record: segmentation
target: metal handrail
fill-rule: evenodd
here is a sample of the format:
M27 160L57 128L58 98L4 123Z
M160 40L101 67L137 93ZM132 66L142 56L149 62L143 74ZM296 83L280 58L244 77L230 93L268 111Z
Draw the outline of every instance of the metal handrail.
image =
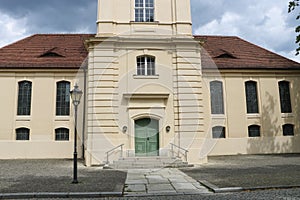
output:
M175 146L178 150L177 157L179 157L180 150L183 150L184 152L184 156L186 163L187 161L187 155L189 151L179 146L172 143L170 143L171 147L172 157L174 157L174 148Z
M124 144L120 144L122 145L119 145L106 152L106 164L109 164L109 155L117 149L120 148L121 150L120 154L120 158L124 157L123 156L123 148Z

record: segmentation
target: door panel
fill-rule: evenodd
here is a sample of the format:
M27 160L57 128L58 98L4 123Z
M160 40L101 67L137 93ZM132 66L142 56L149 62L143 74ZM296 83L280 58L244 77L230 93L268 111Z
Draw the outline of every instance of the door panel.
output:
M143 118L145 119L136 120L135 123L135 150L136 156L156 156L158 155L159 145L158 122L158 121L153 119L147 118Z

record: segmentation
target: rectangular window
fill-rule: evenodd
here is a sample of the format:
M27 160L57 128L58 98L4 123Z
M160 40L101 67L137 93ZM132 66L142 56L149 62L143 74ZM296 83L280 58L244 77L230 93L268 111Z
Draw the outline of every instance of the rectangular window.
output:
M155 75L155 57L149 56L139 56L141 57L137 57L137 75L151 76Z
M251 137L260 137L260 126L256 125L252 125L248 127L248 136Z
M138 22L153 22L154 20L154 0L135 0L135 21Z
M224 107L223 90L223 86L222 82L218 81L213 81L211 82L210 83L210 88L211 106L211 114L224 114Z
M68 141L69 139L69 129L65 128L59 128L55 130L55 140L58 141Z
M32 87L32 83L28 81L23 81L18 83L18 102L17 115L30 115L31 111L31 97Z
M25 128L18 128L20 129L16 129L16 140L29 140L29 131L30 133L29 129Z
M213 127L212 130L212 134L213 138L225 138L225 127L219 126L215 126L217 127Z
M287 81L282 81L278 83L279 87L280 101L281 109L281 113L292 113L292 109L290 95L290 83Z
M259 113L258 101L257 88L257 83L253 81L247 81L245 84L246 99L247 111L248 114L257 113Z
M287 124L283 125L283 136L294 136L294 125L290 124Z
M59 116L68 116L70 112L70 83L66 81L62 81L57 83L56 101L56 115Z

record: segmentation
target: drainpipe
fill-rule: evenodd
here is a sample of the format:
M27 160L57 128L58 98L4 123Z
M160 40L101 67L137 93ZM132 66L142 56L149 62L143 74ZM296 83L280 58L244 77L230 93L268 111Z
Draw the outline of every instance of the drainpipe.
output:
M87 71L88 61L87 61L83 68L84 74L84 81L83 96L84 100L83 98L83 121L82 125L83 123L82 130L82 159L85 159L85 136L86 120L86 104L87 92L86 94L87 88L87 83L86 85L87 79Z

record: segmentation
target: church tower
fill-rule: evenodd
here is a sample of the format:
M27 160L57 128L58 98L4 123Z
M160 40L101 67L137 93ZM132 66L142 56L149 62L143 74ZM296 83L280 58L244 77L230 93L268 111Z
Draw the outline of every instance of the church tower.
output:
M97 36L101 37L105 36L124 35L174 35L181 35L192 36L192 27L190 7L190 0L162 0L164 1L154 0L99 0L98 3Z
M199 43L193 40L190 6L190 0L98 0L97 35L87 41L89 53L88 75L87 82L88 89L87 100L88 98L86 161L87 165L101 164L111 162L122 157L171 157L183 150L179 156L186 160L185 152L189 152L188 161L194 163L200 162L199 149L203 132L201 64Z

